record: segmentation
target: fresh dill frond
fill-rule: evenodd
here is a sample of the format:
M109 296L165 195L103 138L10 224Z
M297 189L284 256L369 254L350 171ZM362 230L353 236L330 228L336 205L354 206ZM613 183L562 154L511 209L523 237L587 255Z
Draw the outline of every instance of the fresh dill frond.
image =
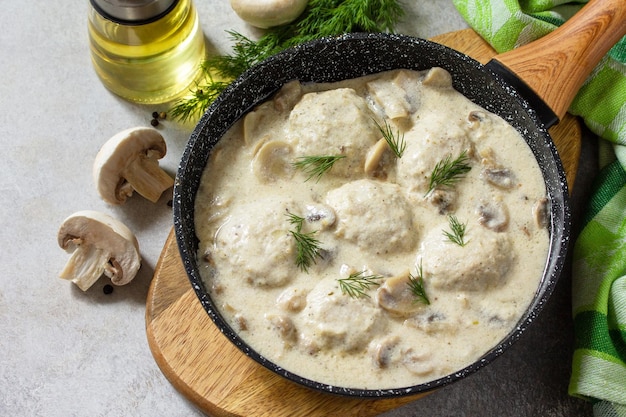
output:
M374 120L380 132L390 148L397 158L401 158L406 148L406 143L404 139L404 134L398 130L394 133L389 123L385 119L383 127L375 120Z
M190 91L190 95L176 101L169 112L170 116L183 122L198 119L209 105L228 87L229 83L221 81L214 80L210 74L207 75L208 83L199 86L194 90Z
M268 29L255 41L235 31L227 31L233 43L232 53L209 57L203 64L204 73L214 74L223 80L218 81L208 77L206 82L196 88L203 91L223 91L221 83L228 84L252 67L270 56L290 47L319 38L337 36L347 33L358 32L393 32L396 24L405 15L399 0L309 0L305 11L293 22ZM195 93L178 101L169 112L176 118L190 119L194 116L203 114L217 96L206 96L199 100Z
M302 271L307 272L310 265L316 262L316 257L321 256L320 251L321 242L314 237L315 231L309 233L305 233L294 231L290 231L296 242L296 248L297 252L296 257L296 264Z
M415 297L415 303L421 302L428 305L431 303L426 293L424 286L423 274L422 269L422 264L420 260L420 265L418 266L416 275L409 274L408 280L409 278L408 284L412 293Z
M290 224L295 226L298 233L300 233L302 229L303 224L305 220L305 218L299 216L288 211L287 212L286 214L289 219Z
M380 285L379 280L383 279L383 276L379 275L364 275L363 271L357 273L353 273L347 278L338 279L339 285L342 292L343 293L353 298L366 297L370 296L365 292L371 288Z
M295 226L295 230L288 231L294 237L296 244L296 264L303 272L307 272L312 263L316 263L316 258L321 255L321 242L317 239L314 236L317 231L306 233L302 232L303 223L305 219L292 213L288 212L286 214L288 217L291 225Z
M448 154L445 159L439 161L434 168L430 176L429 187L426 196L436 188L442 186L450 187L457 183L465 174L471 170L471 166L469 163L470 158L469 157L466 150L463 150L460 155L453 160L451 154Z
M263 43L255 41L235 31L227 31L233 44L233 51L231 54L219 55L209 57L202 63L202 67L205 73L213 73L224 79L235 79L254 65L267 57L273 53L273 48L269 48Z
M343 155L327 155L325 156L311 156L299 157L297 161L293 162L293 166L299 169L302 169L304 173L308 175L305 182L315 177L317 182L325 172L331 169L335 162L346 157Z
M448 219L451 231L444 230L443 233L451 242L455 243L460 246L465 246L467 242L464 240L466 228L466 223L461 223L456 216L452 215L448 215Z

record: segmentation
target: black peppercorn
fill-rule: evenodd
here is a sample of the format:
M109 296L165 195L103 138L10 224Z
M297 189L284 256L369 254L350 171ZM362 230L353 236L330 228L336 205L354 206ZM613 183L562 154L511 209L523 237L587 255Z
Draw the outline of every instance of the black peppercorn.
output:
M154 118L156 119L152 119L151 122L150 122L153 127L155 127L159 125L159 123L158 119Z
M103 288L103 293L107 295L112 294L114 289L112 285L108 284L106 284Z
M152 113L152 117L155 119L159 117L159 113L155 111Z

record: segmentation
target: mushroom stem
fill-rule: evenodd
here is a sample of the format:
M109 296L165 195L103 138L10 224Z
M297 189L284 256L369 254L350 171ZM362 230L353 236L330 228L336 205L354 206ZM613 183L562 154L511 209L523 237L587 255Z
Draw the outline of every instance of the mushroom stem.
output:
M59 274L60 278L70 280L82 290L85 291L91 287L104 273L107 265L112 255L107 251L92 245L85 245L77 244L64 268Z
M158 159L153 157L149 154L139 156L136 161L128 166L123 175L127 182L131 185L134 190L145 198L154 203L158 201L162 193L173 186L174 182L173 178L162 169L159 165Z

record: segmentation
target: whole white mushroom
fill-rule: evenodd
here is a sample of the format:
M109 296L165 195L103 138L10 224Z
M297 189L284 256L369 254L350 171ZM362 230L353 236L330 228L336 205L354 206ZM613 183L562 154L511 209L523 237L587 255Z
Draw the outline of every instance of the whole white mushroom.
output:
M308 0L231 0L231 7L239 17L251 25L263 29L285 24L292 22L304 11L307 5Z

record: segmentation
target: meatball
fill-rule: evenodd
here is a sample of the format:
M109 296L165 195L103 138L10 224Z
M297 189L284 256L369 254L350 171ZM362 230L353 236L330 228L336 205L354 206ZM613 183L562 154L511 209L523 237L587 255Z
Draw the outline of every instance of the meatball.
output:
M397 160L397 183L404 187L408 193L422 195L427 192L431 174L437 163L449 157L453 160L472 147L471 143L462 129L450 121L446 116L434 112L418 120L411 130L404 133L407 146L402 158Z
M295 211L291 202L283 202L276 198L265 198L253 203L235 206L223 224L219 227L215 237L212 256L214 260L222 262L227 269L222 270L221 275L225 277L231 277L244 280L252 285L269 286L279 286L287 283L296 272L294 241L289 232L290 224L285 214L288 210Z
M374 115L370 110L366 101L351 88L341 88L327 91L305 94L292 111L289 118L289 140L295 148L294 157L342 155L344 158L336 162L326 175L349 176L354 170L362 168L366 155L371 146L380 138L380 132L374 121Z
M337 217L336 234L341 237L354 242L361 248L376 253L386 253L394 251L404 251L413 249L416 244L417 234L413 219L412 210L408 202L396 185L364 179L347 183L340 187L331 191L327 195L327 204L333 208Z
M434 287L446 290L477 291L486 290L504 283L507 272L513 263L514 257L510 240L506 234L496 233L484 228L476 223L471 223L467 227L464 246L454 243L443 235L443 231L449 228L449 224L443 224L439 227L434 227L425 237L421 245L418 257L418 264L421 263L425 279Z
M311 352L316 352L322 350L334 350L340 352L348 352L366 349L368 344L371 339L381 334L384 328L384 322L381 310L375 306L373 302L366 298L354 298L342 293L337 280L333 278L326 278L318 283L314 289L308 294L306 305L301 314L305 319L301 329L301 340L307 350Z

